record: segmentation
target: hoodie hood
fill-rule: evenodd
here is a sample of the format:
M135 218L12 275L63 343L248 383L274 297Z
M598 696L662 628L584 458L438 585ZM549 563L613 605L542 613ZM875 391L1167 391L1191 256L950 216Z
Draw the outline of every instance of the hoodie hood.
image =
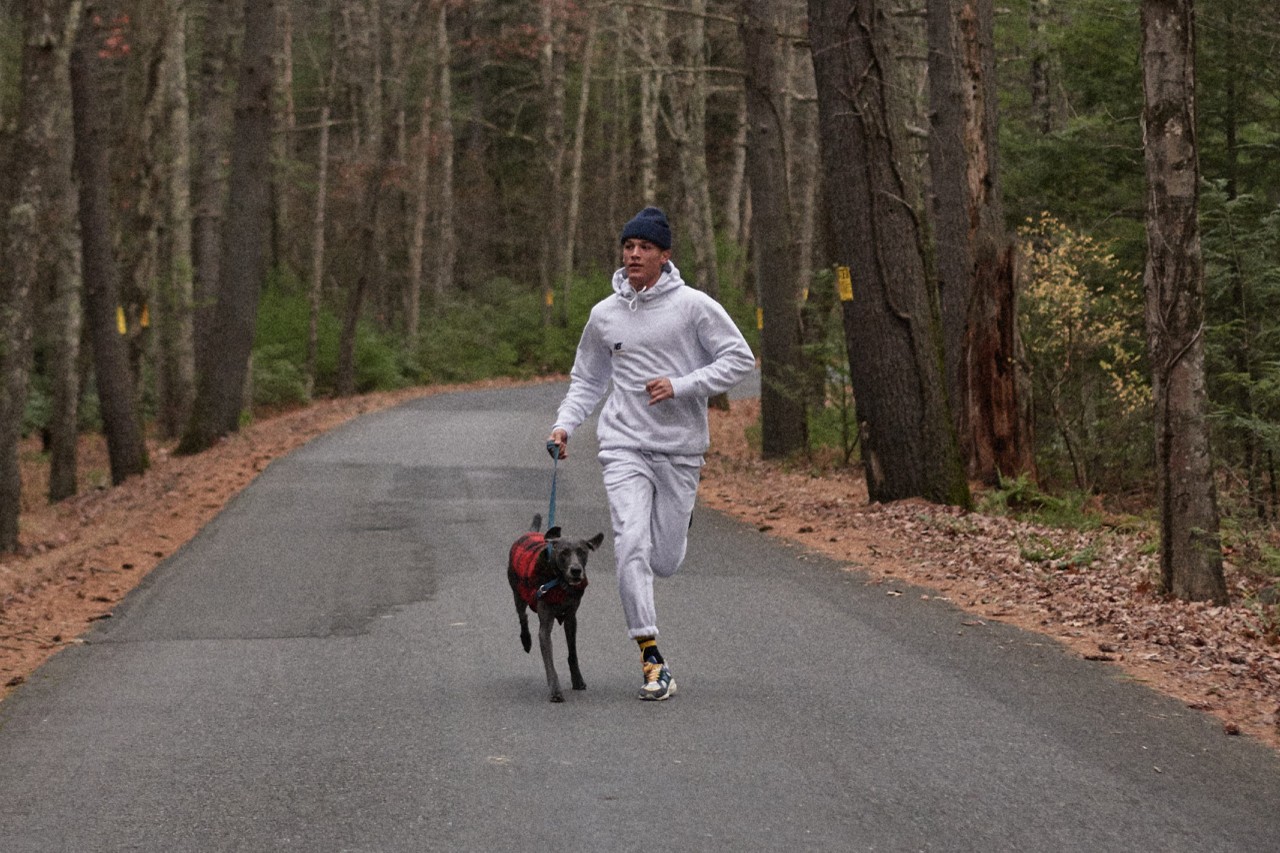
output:
M669 261L664 264L662 272L653 286L641 292L637 292L631 284L624 266L615 271L612 280L612 286L615 294L633 310L637 309L639 303L650 301L683 286L684 282L679 271L674 264Z

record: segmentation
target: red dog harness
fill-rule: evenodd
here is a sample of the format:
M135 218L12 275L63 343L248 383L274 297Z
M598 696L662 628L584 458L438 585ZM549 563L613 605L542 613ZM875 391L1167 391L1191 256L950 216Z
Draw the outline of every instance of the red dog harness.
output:
M573 586L562 585L553 573L548 572L540 576L538 570L539 555L550 550L543 534L536 532L530 532L523 535L513 544L510 554L510 563L517 577L517 592L528 607L536 611L540 599L551 605L560 605L570 598L581 598L588 583L585 577L581 584Z

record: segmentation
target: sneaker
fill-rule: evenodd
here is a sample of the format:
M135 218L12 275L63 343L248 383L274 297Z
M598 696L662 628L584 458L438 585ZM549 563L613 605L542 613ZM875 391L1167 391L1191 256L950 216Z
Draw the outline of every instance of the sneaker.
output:
M665 700L676 693L677 687L670 670L666 665L651 660L642 664L645 682L640 692L639 699L652 701Z

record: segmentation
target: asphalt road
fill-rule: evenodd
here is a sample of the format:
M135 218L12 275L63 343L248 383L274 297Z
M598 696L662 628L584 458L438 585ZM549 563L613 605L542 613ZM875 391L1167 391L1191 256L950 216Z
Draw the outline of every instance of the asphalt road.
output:
M552 466L542 445L562 385L430 397L362 418L275 462L191 543L157 569L83 645L64 650L0 706L0 851L629 851L1272 851L1280 849L1280 760L1253 741L1223 736L1220 724L1034 635L975 620L910 588L897 597L836 564L778 544L747 526L699 509L685 568L658 588L662 644L681 689L668 703L641 703L636 648L625 636L608 542L588 566L593 580L581 610L580 649L588 689L549 704L538 655L523 653L503 566L509 544L547 504ZM609 530L591 436L583 432L560 467L557 517L572 535ZM565 685L562 639L555 635Z

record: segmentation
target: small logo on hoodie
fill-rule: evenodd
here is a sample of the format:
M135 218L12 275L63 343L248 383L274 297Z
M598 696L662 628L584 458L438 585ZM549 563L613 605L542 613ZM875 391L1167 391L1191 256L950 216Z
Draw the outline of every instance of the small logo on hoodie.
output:
M615 342L612 348L613 353L617 353L622 351L623 347L623 342Z

